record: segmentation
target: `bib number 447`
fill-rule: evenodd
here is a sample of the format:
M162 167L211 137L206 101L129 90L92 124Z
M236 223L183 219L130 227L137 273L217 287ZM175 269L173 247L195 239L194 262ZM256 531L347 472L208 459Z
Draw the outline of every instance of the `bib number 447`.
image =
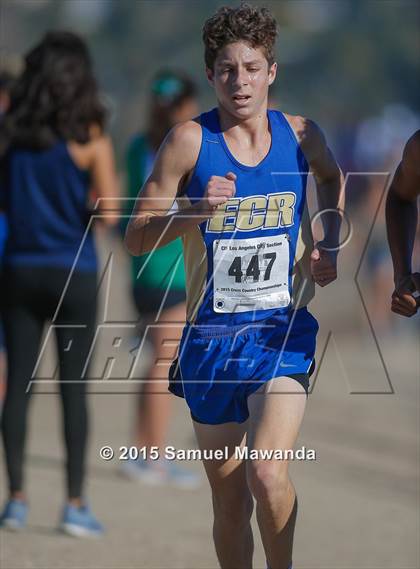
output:
M243 257L237 256L234 258L228 270L228 275L234 277L236 283L240 283L244 280L248 280L248 278L252 278L254 282L259 282L261 273L263 273L263 281L266 281L270 279L271 272L276 256L276 252L271 252L260 255L254 254L249 261L248 265L243 267L242 263Z

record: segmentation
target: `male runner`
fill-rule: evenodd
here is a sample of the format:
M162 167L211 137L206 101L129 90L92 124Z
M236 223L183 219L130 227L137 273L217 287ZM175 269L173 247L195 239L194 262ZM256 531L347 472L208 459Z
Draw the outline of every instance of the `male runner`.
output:
M321 209L338 208L342 176L319 128L310 120L267 109L268 90L277 75L274 54L276 23L269 10L243 5L237 8L223 7L205 23L203 33L207 77L215 90L218 107L174 128L162 145L152 173L143 188L127 230L126 245L135 256L163 245L182 234L187 278L187 322L181 342L178 365L174 366L170 390L187 399L199 445L203 451L228 448L229 459L203 461L213 494L215 548L221 568L249 569L252 565L253 539L250 522L255 498L259 527L269 567L279 569L291 568L293 537L297 508L295 490L289 478L287 460L240 460L233 450L246 444L249 449L293 449L305 409L308 378L312 370L318 324L305 307L314 293L314 281L323 286L336 279L336 256L328 251L337 249L340 222L337 215L325 219L323 241L313 246L305 194L308 169L314 173ZM165 215L176 197L181 211L174 215Z
M402 159L397 169L389 190L386 205L386 219L388 238L393 264L395 289L392 295L391 310L398 314L409 317L413 316L417 311L420 304L419 298L414 295L420 293L420 273L412 273L412 257L418 219L417 198L420 194L420 129L414 133L405 146Z

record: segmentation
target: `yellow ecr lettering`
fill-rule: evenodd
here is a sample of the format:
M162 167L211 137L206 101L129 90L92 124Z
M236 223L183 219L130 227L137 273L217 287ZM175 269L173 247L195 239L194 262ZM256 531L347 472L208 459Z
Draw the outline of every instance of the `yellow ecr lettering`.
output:
M292 225L294 216L294 207L296 200L295 194L290 192L283 193L273 194L269 195L267 213L264 228L281 227Z
M237 229L245 231L258 229L263 226L266 212L267 200L264 196L254 196L243 199L240 204L236 224Z
M220 204L217 208L215 213L212 218L208 222L207 231L223 232L221 231L234 231L235 229L236 220L238 208L240 202L240 198L229 199L225 204ZM231 219L227 224L226 222L230 217Z

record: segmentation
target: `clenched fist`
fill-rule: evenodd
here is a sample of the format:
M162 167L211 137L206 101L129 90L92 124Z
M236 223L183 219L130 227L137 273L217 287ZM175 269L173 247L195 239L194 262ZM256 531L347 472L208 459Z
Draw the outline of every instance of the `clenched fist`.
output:
M235 174L229 171L225 176L212 176L208 181L203 199L200 202L200 209L212 216L216 210L218 206L225 203L236 194L235 182L237 178Z
M335 251L330 251L323 249L321 243L318 243L315 247L311 254L310 260L311 264L311 273L315 282L322 287L326 286L337 278L336 253Z
M420 293L420 273L415 273L402 277L396 278L396 286L391 298L391 310L395 313L403 316L410 317L417 313L417 311L420 305L420 298L416 294Z

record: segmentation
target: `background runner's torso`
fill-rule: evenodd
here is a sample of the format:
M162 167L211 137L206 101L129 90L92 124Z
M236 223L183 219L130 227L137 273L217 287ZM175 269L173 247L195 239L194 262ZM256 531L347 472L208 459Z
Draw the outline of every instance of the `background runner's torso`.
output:
M308 304L314 294L314 287L310 274L310 258L313 242L306 201L307 163L294 134L283 114L272 110L267 111L273 140L269 152L257 166L249 166L239 163L231 153L221 131L217 108L201 115L202 143L196 166L191 179L179 201L179 207L186 207L203 197L210 177L214 175L223 176L230 171L236 174L236 194L213 218L191 229L183 238L187 285L187 322L205 325L239 325L263 319L275 314L285 314L291 307L299 308ZM277 298L270 303L270 295Z
M88 171L80 169L73 160L69 152L66 141L59 141L48 149L40 151L28 149L13 148L4 160L5 176L1 189L1 199L6 213L8 224L8 235L5 247L4 260L6 265L29 266L40 266L68 268L72 267L77 257L75 270L96 271L97 262L92 231L86 232L90 215L88 207L88 196L90 189L90 176Z

